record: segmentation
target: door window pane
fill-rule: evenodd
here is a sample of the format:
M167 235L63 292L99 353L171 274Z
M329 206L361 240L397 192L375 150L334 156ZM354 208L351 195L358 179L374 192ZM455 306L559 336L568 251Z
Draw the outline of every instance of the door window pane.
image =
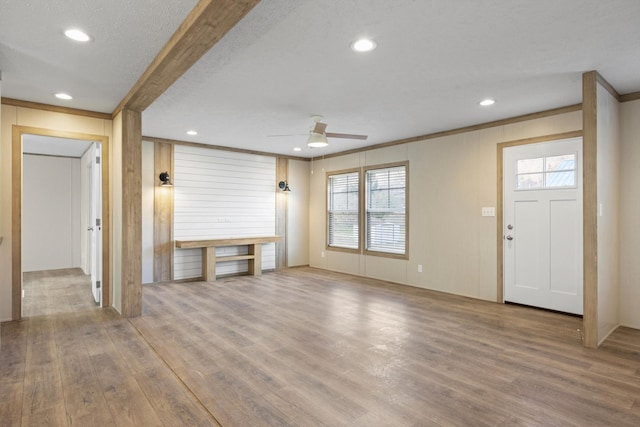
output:
M516 173L518 174L538 172L543 172L544 168L544 163L543 158L536 158L532 159L522 159L517 161Z
M570 188L577 186L576 153L570 154L517 160L516 169L516 190L545 189Z

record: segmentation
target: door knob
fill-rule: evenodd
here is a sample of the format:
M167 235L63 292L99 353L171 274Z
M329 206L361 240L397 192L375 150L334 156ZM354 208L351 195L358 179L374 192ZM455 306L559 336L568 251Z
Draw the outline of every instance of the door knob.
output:
M508 236L507 234L506 239L510 241L513 240L513 236L509 235Z
M95 229L92 227L88 227L87 229L88 231L92 231Z

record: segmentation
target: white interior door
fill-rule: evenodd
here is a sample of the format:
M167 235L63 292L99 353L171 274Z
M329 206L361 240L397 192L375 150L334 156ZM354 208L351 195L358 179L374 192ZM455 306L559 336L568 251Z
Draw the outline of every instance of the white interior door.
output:
M90 257L91 273L92 291L95 301L102 306L101 296L102 286L102 221L101 214L102 210L101 177L101 150L100 143L94 142L92 148L92 154L90 178L90 189L91 195L90 218L89 227L91 243L90 246Z
M583 303L582 166L582 138L510 147L503 149L504 284L504 297L506 301L577 314L583 314Z

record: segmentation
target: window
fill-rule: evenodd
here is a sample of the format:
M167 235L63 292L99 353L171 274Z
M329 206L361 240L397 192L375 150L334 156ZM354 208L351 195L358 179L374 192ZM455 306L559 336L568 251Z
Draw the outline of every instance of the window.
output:
M577 182L576 177L577 172L576 165L576 153L572 154L517 160L516 168L517 190L547 189L560 188L574 188Z
M365 171L366 199L366 212L365 223L366 235L365 250L370 251L401 255L406 255L406 242L407 230L406 226L407 200L407 164L402 165L375 169L369 169Z
M328 175L328 246L334 248L355 249L359 249L359 171L350 172L330 175Z

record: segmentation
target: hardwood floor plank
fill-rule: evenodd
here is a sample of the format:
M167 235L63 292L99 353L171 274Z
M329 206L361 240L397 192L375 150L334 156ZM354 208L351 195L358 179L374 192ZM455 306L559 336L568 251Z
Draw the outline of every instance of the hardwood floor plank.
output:
M218 426L218 422L187 394L183 393L183 384L179 382L171 372L166 370L163 365L146 371L135 374L136 381L162 421L164 425L171 426Z
M7 382L9 381L0 383L0 420L2 420L0 425L7 426L20 426L22 417L23 385L22 381L18 382Z
M99 309L86 303L86 289L76 271L32 273L33 285L52 276L47 297L32 300L28 313L49 313L3 324L0 354L0 425L83 425L364 426L640 426L640 331L619 327L599 350L584 349L580 338L581 319L531 308L487 302L311 268L295 268L262 275L222 278L215 282L168 283L143 287L143 316L126 321L111 309ZM54 312L57 304L67 307L61 312Z
M83 338L87 328L87 316L80 314L62 317L56 322L59 326L56 336L57 352L60 363L60 374L63 386L64 401L68 420L70 425L109 425L112 419L110 411L95 374L96 369L101 369L93 365Z
M64 406L64 402L58 364L59 360L56 354L56 345L54 335L55 323L48 321L43 318L37 318L29 324L29 337L27 343L27 347L22 411L23 417L32 415L54 407Z
M68 425L65 408L64 404L60 404L48 407L36 412L25 414L22 419L22 426L64 426Z

